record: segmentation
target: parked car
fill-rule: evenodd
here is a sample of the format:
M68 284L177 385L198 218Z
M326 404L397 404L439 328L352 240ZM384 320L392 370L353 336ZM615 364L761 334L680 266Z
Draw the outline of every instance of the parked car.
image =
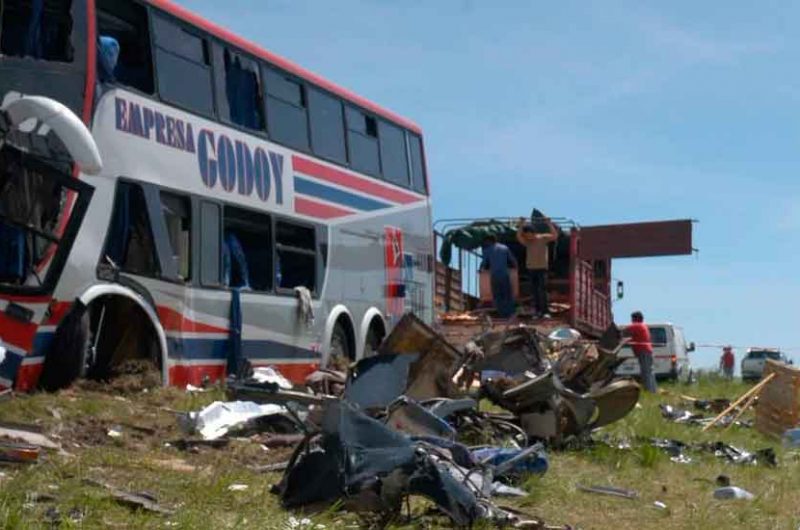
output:
M694 351L695 347L694 343L685 340L682 328L669 323L648 324L653 348L653 371L657 379L683 380L688 379L691 371L691 365L688 353ZM631 347L627 346L620 351L619 356L627 359L616 369L616 374L622 376L640 376L640 366L632 351ZM625 329L626 325L620 328Z
M749 348L745 356L741 362L741 376L744 381L755 381L761 379L763 372L766 360L769 359L789 364L793 363L782 353L778 349L764 348Z

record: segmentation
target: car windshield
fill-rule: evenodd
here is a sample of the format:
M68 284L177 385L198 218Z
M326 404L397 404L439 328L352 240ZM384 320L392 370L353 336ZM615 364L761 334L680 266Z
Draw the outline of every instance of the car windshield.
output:
M780 360L780 352L776 351L756 350L748 353L747 357L750 359L767 359Z

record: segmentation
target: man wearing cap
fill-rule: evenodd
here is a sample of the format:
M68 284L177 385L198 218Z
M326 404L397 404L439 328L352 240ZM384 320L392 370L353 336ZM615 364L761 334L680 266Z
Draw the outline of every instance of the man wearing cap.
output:
M729 379L733 379L735 363L735 357L731 346L725 346L723 349L723 353L720 360L720 368L725 378Z

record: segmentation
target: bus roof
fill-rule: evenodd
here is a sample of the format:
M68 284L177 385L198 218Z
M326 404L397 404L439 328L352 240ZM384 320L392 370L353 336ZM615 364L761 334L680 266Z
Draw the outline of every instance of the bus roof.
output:
M416 133L421 135L421 130L417 124L390 111L306 69L249 41L238 36L226 29L205 19L170 0L146 0L149 4L201 29L218 38L227 42L288 72L306 80L384 118L392 121Z

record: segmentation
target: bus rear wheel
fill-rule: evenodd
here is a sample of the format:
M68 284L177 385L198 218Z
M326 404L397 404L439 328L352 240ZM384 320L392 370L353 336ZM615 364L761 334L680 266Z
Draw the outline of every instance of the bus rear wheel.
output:
M338 371L347 372L350 363L353 359L353 352L350 351L350 343L346 331L342 325L336 323L331 338L330 353L327 368Z

